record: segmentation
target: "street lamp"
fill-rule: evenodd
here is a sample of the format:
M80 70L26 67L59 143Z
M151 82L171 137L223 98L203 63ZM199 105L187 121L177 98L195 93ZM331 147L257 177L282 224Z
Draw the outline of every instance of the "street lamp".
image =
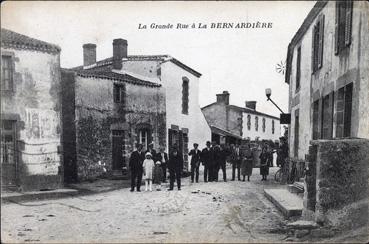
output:
M290 124L291 117L290 114L285 114L277 104L270 98L272 93L272 92L271 88L267 88L266 87L265 92L267 99L267 101L271 101L278 109L281 113L280 118L280 124Z

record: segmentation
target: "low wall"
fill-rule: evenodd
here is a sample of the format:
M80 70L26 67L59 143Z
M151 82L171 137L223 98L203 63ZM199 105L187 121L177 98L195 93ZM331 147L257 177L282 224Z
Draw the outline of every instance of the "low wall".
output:
M368 183L369 151L369 140L365 139L344 139L340 140L322 140L312 141L308 159L308 165L309 169L305 181L307 190L304 197L304 216L308 217L310 213L314 212L315 221L324 225L334 226L340 229L351 229L360 226L368 225ZM314 195L314 189L317 193Z

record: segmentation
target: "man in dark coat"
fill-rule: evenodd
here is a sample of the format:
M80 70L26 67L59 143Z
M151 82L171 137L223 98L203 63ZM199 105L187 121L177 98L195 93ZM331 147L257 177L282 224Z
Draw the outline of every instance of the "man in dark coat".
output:
M240 151L239 144L236 144L234 148L232 148L231 158L232 166L232 181L236 180L235 179L236 171L237 168L237 176L239 181L241 180L240 173L241 159L240 155Z
M142 150L143 147L142 144L137 144L136 148L138 148L131 154L129 162L129 166L131 173L131 190L129 191L133 192L134 190L135 184L138 192L140 192L141 181L142 181L143 168L142 164L145 159L145 154Z
M191 180L192 184L194 182L194 178L196 178L196 184L197 182L198 184L199 176L199 168L201 151L198 148L198 144L196 143L193 144L194 148L189 152L189 156L191 156ZM196 177L195 176L196 173Z
M207 141L206 144L206 148L203 149L200 157L203 165L204 165L204 182L208 182L208 178L209 180L211 179L209 170L209 166L212 164L213 158L213 152L210 146L210 141Z
M168 156L166 152L164 147L161 147L159 152L156 157L156 161L160 161L162 170L163 172L163 182L166 183L167 175L166 173L167 171Z
M170 188L167 190L173 190L175 179L177 182L178 191L179 190L181 190L181 174L183 167L183 156L178 152L177 148L173 148L169 156L168 167L170 175Z
M222 171L224 183L225 182L227 181L226 170L226 165L227 157L228 157L230 153L226 146L227 145L222 144L219 148L219 155L217 160L218 162L218 169L216 173L216 179L218 180L219 169L223 170Z
M155 162L157 161L156 157L157 155L156 150L152 147L154 147L153 143L150 143L148 146L148 148L145 153L150 152L152 154L152 158L154 161Z

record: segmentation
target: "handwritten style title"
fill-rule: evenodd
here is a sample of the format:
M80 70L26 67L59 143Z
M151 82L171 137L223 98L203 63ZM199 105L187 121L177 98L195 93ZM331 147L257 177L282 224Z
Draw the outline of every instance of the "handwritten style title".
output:
M230 22L208 23L194 23L190 24L178 23L174 24L170 23L166 24L156 24L158 23L145 24L139 23L138 28L138 29L142 30L153 29L204 29L269 29L273 27L273 23L271 22L261 22L257 21L255 22Z

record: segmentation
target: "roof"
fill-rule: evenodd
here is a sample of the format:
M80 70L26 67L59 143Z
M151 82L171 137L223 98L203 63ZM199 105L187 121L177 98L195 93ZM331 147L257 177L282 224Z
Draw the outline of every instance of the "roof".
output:
M280 120L280 118L264 113L248 108L244 107L240 107L235 105L226 105L227 108L238 110L242 112L258 115L268 117L276 120ZM202 110L212 106L219 103L215 102L201 108Z
M62 49L57 45L46 42L23 35L7 29L1 28L1 46L4 47L20 49L33 50L42 52L53 53L59 53Z
M159 84L148 81L141 79L139 79L128 74L123 74L114 72L110 70L101 70L97 71L91 70L70 70L75 72L77 76L88 78L98 78L117 81L124 82L136 85L152 87L161 87L161 84Z
M202 74L200 73L181 62L173 57L169 55L128 55L127 58L123 58L121 62L128 61L154 61L167 62L171 62L175 64L185 70L197 77L199 78ZM113 62L113 57L110 57L96 62L95 64L91 65L89 69L95 69L106 66L111 66ZM79 66L72 69L78 69L83 69L83 66Z
M304 35L309 28L310 26L318 15L328 2L329 1L326 0L322 1L317 1L313 8L310 11L300 27L293 37L291 41L288 46L287 55L287 61L285 78L285 82L289 84L289 78L291 70L291 66L292 60L293 50L295 46L300 40Z
M224 129L211 125L210 126L212 133L219 134L221 135L234 137L240 139L242 139L242 137Z

